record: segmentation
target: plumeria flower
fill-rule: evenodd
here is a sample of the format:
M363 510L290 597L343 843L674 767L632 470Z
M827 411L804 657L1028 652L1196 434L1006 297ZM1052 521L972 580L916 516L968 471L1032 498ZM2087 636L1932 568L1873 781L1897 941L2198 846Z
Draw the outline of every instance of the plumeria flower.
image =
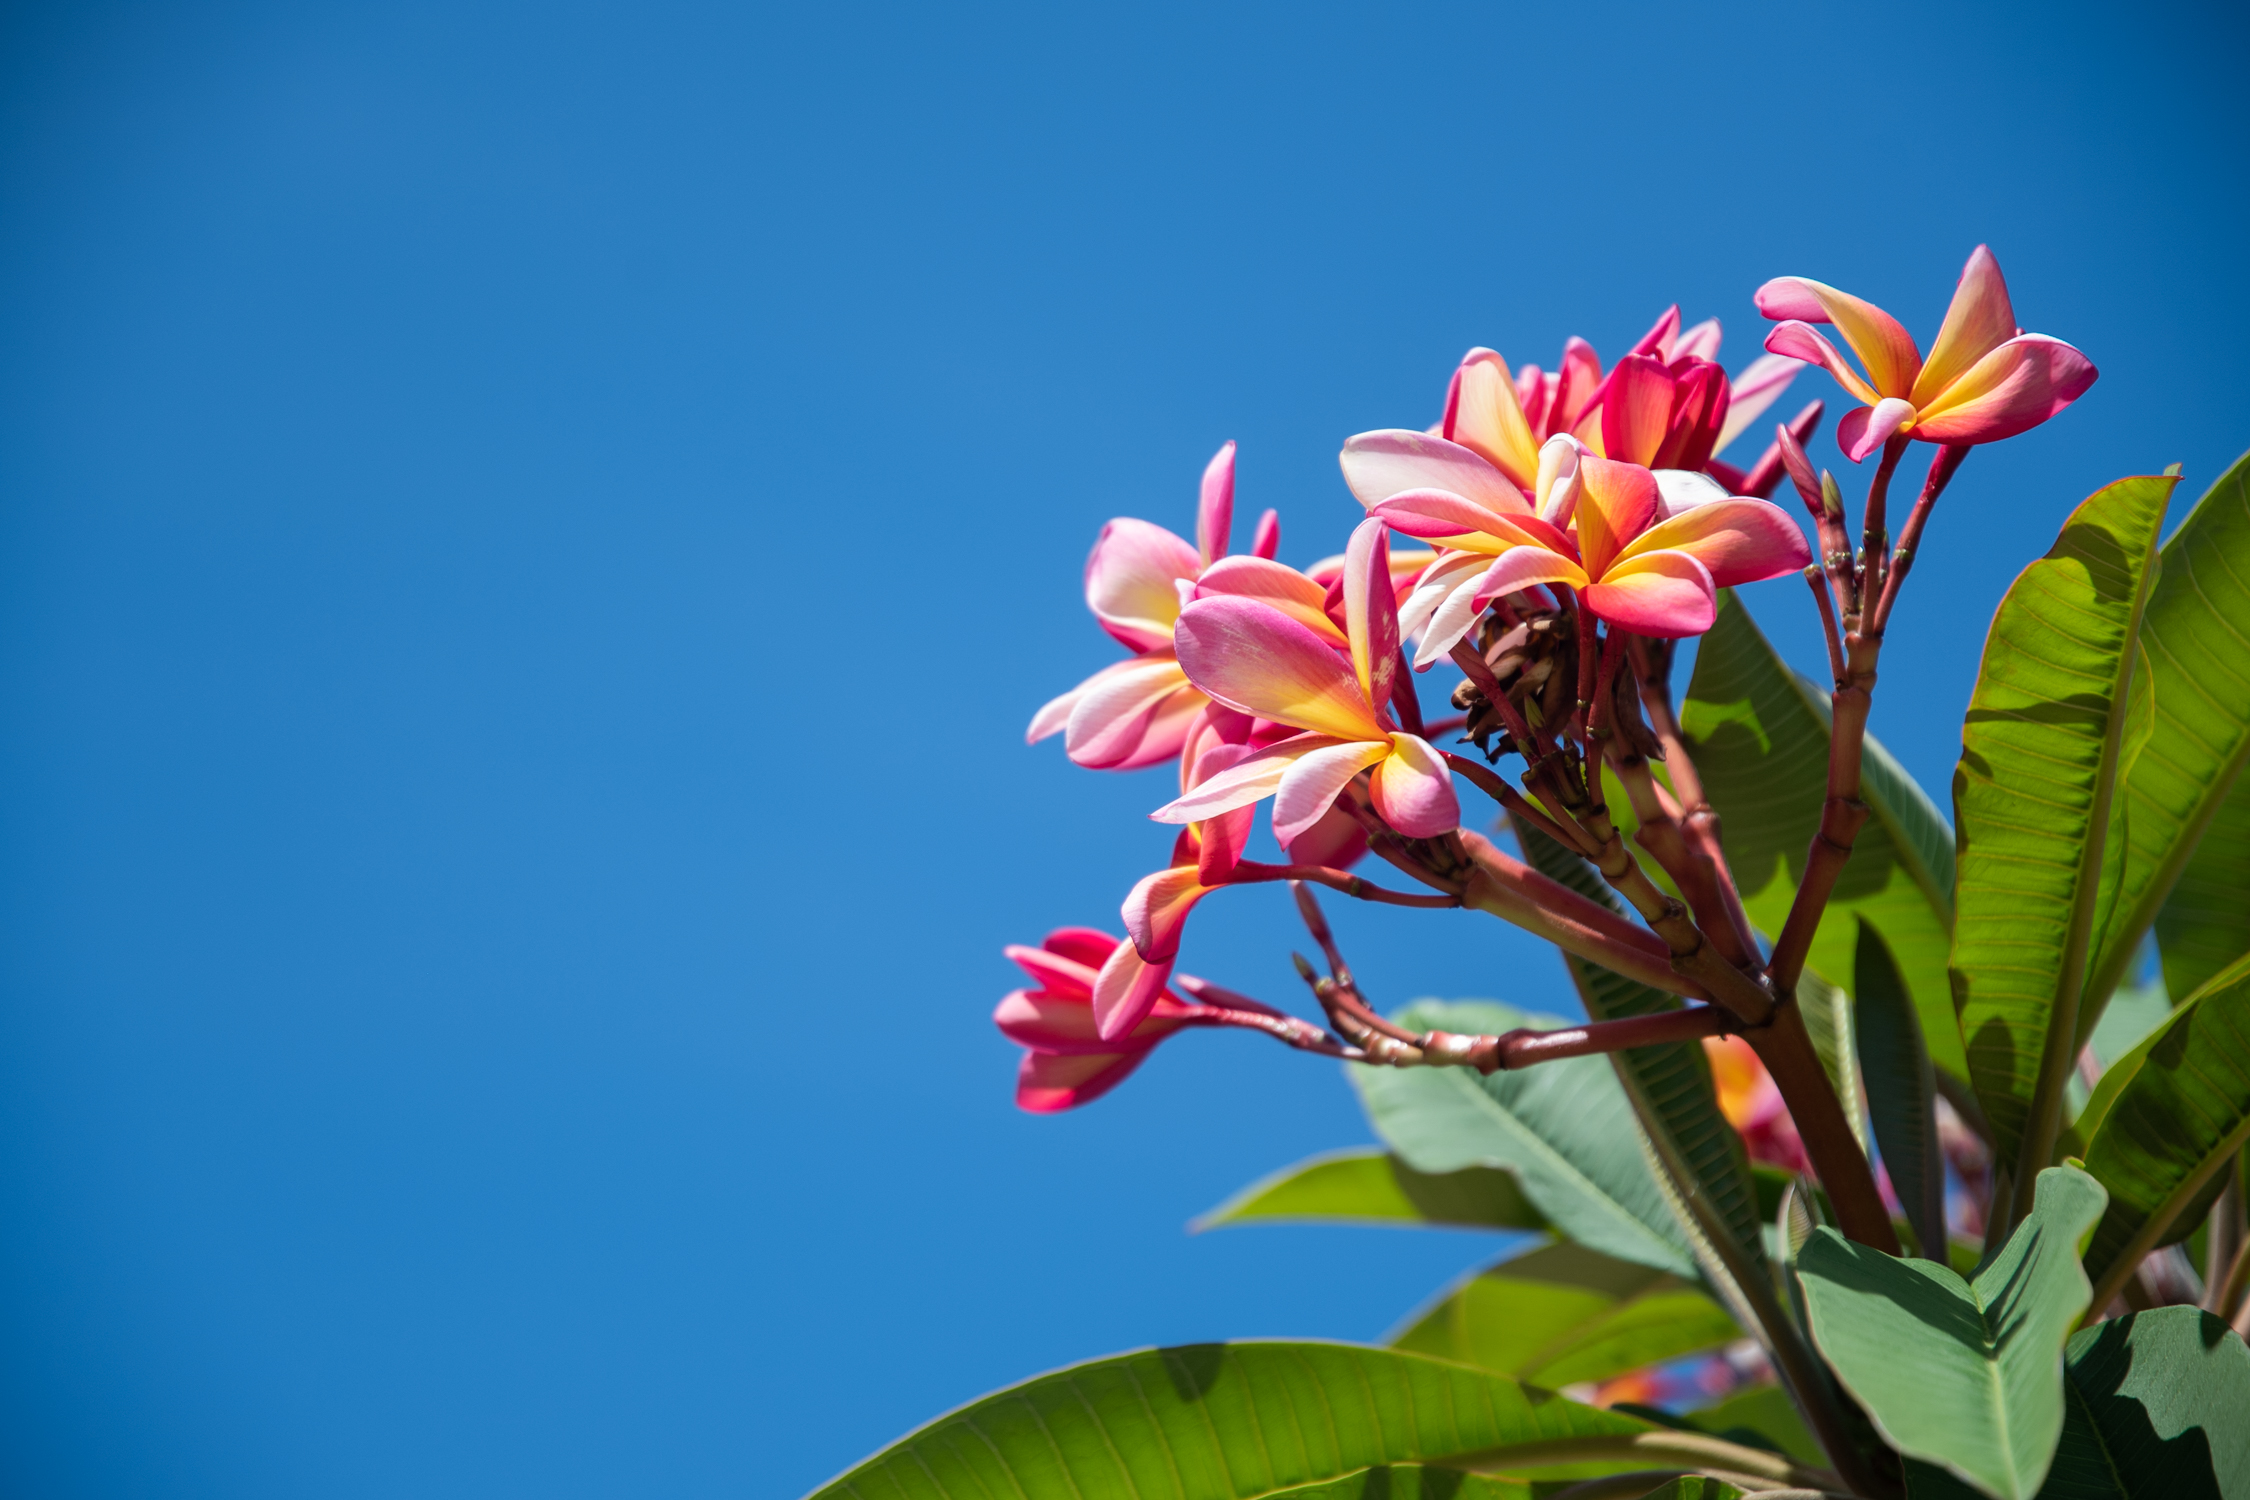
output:
M1657 468L1703 469L1779 397L1802 367L1800 359L1765 354L1731 381L1716 361L1721 331L1715 318L1682 333L1675 304L1605 377L1593 347L1577 337L1567 343L1561 368L1550 375L1529 364L1511 378L1502 356L1489 349L1472 349L1457 369L1448 390L1443 418L1432 433L1475 451L1526 491L1532 487L1541 441L1559 435L1573 435L1595 454Z
M1372 518L1355 531L1347 550L1343 587L1347 655L1338 653L1331 638L1263 600L1234 596L1198 599L1185 609L1174 634L1179 657L1191 680L1214 701L1303 732L1246 756L1151 815L1159 821L1188 824L1274 797L1274 832L1286 846L1313 829L1359 772L1370 771L1369 791L1377 811L1391 827L1407 837L1433 837L1457 828L1460 811L1445 763L1424 739L1397 731L1388 711L1400 641L1385 526Z
M1900 431L1927 442L1963 446L1992 442L2018 434L2055 416L2091 386L2099 372L2077 349L2059 340L2019 330L1999 266L1987 246L1979 245L1969 258L1928 359L1898 322L1878 307L1822 283L1799 277L1774 278L1755 293L1756 306L1768 319L1783 320L1766 338L1768 350L1821 364L1862 405L1838 422L1838 443L1856 463ZM1861 364L1856 370L1811 324L1832 324Z
M1058 1112L1091 1102L1121 1083L1162 1040L1190 1023L1201 1009L1171 994L1159 979L1139 1020L1116 1039L1104 1041L1095 1022L1095 998L1108 974L1110 988L1137 983L1149 968L1138 959L1131 942L1090 928L1062 928L1050 934L1038 949L1012 945L1003 951L1031 977L1033 986L1008 993L994 1013L994 1021L1006 1036L1028 1049L1019 1069L1016 1097L1019 1108L1038 1113Z
M1461 630L1494 598L1536 585L1567 584L1595 615L1629 631L1662 639L1700 634L1715 620L1716 588L1778 577L1806 566L1811 553L1798 526L1783 510L1761 499L1719 496L1702 476L1685 476L1667 486L1647 468L1576 452L1554 438L1543 453L1536 511L1519 496L1491 492L1477 498L1437 488L1401 491L1370 507L1373 516L1406 533L1442 539L1447 547L1491 556L1485 570L1466 588L1457 585L1442 607L1460 612L1459 595L1468 595Z
M1040 708L1027 731L1027 744L1061 733L1071 761L1092 769L1131 770L1160 763L1178 754L1192 721L1208 700L1187 681L1172 650L1172 631L1187 592L1204 572L1225 558L1231 535L1236 444L1228 441L1211 460L1203 475L1195 546L1153 523L1131 518L1114 519L1105 526L1089 556L1085 576L1086 601L1102 627L1136 655L1103 670ZM1269 560L1279 545L1278 520L1270 509L1259 521L1252 556Z
M1774 1081L1752 1047L1738 1035L1703 1038L1721 1110L1742 1137L1752 1160L1794 1172L1810 1173L1812 1169L1797 1130Z

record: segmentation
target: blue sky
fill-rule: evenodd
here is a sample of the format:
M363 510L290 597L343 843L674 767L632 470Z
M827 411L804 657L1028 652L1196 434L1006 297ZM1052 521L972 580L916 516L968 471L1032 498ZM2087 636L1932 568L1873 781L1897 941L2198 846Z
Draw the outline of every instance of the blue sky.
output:
M1169 838L1144 820L1168 773L1103 778L1019 742L1030 710L1114 655L1077 600L1079 564L1104 518L1134 513L1186 531L1202 463L1238 438L1242 509L1281 508L1285 561L1337 551L1355 513L1333 461L1351 431L1430 421L1451 364L1472 343L1548 364L1573 332L1614 355L1671 302L1725 320L1730 364L1755 353L1754 286L1790 272L1861 290L1929 338L1970 247L1994 245L2026 325L2085 348L2102 381L2061 421L1972 461L1949 496L1894 630L1875 727L1942 800L1985 619L2073 502L2114 476L2184 461L2192 494L2250 441L2237 389L2247 146L2242 15L2224 6L1845 6L955 7L461 4L52 6L0 20L0 924L0 1489L43 1497L796 1495L929 1414L1039 1368L1147 1342L1284 1333L1369 1339L1491 1246L1468 1236L1181 1230L1185 1219L1272 1167L1368 1134L1334 1068L1235 1037L1177 1043L1101 1106L1057 1120L1013 1112L1012 1054L985 1019L1011 978L998 947L1113 912ZM1377 998L1477 994L1568 1010L1553 956L1486 919L1350 910L1338 925ZM1198 972L1291 999L1284 899L1266 890L1206 907L1190 940ZM1806 665L1817 641L1801 591L1772 585L1751 604Z

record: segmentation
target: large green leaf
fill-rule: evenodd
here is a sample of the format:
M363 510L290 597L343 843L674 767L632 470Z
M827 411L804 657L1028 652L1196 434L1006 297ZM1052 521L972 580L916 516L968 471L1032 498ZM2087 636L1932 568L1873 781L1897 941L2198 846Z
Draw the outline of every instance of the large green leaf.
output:
M1523 1481L1426 1465L1399 1464L1375 1466L1346 1476L1274 1492L1267 1500L1534 1500L1536 1488Z
M1732 590L1722 590L1716 624L1701 640L1681 720L1708 795L1721 818L1722 843L1753 922L1770 934L1784 925L1825 800L1830 714L1828 695L1786 667ZM1935 1063L1966 1080L1947 969L1953 914L1955 836L1932 801L1871 734L1864 744L1863 795L1873 814L1860 834L1810 950L1810 966L1831 977L1851 974L1857 933L1855 917L1864 914L1882 928L1914 1000Z
M1661 1431L1640 1419L1586 1407L1498 1374L1391 1350L1312 1342L1244 1342L1146 1350L1068 1367L985 1397L923 1427L814 1492L820 1500L1179 1500L1258 1500L1385 1466L1477 1456L1481 1467L1501 1468L1494 1451L1523 1450L1540 1462L1602 1463L1601 1450ZM1649 1463L1610 1460L1609 1468L1650 1467Z
M1778 1385L1757 1385L1735 1392L1718 1402L1684 1414L1683 1421L1697 1429L1752 1446L1769 1446L1807 1464L1824 1464L1828 1461L1786 1391Z
M1623 1071L1690 1167L1752 1267L1761 1275L1765 1267L1761 1216L1746 1150L1719 1105L1708 1059L1699 1045L1683 1043L1633 1049L1615 1056L1615 1066ZM1618 1019L1680 1008L1681 1000L1564 953L1565 966L1591 1019ZM1591 865L1536 830L1517 822L1515 832L1528 861L1551 878L1623 915L1623 903Z
M2086 1165L2110 1193L2109 1205L2087 1251L2086 1264L2099 1289L2113 1292L2150 1248L2184 1236L2195 1226L2182 1215L2250 1139L2250 956L2246 956L2181 1005L2164 1024L2109 1070L2081 1118L2089 1123Z
M2030 1500L2045 1478L2064 1420L2062 1350L2092 1291L2078 1258L2078 1242L2101 1216L2105 1196L2093 1177L2065 1166L2040 1173L2034 1208L1983 1272L1970 1282L1933 1261L1896 1259L1851 1242L1827 1227L1816 1229L1796 1260L1813 1338L1837 1375L1891 1445L1903 1454L1937 1464L2000 1500Z
M2154 572L2157 537L2173 477L2121 479L2076 508L2054 545L2013 582L1991 624L1965 725L1953 790L1960 856L1951 974L1972 1081L2005 1163L2016 1161L2032 1118L2035 1091L2051 1089L2058 1116L2098 898L2103 849L2130 704L2136 635ZM2060 1007L2066 1029L2047 1058L2050 1020Z
M1192 1222L1193 1231L1257 1221L1451 1227L1536 1231L1549 1227L1509 1171L1479 1166L1442 1174L1421 1173L1396 1156L1377 1148L1355 1148L1323 1153L1272 1174L1238 1193Z
M2107 921L2099 934L2078 1035L2089 1036L2103 998L2128 970L2134 951L2153 920L2157 922L2172 994L2185 995L2250 945L2243 934L2250 915L2250 796L2235 794L2241 767L2250 753L2250 524L2250 455L2223 474L2161 549L2161 575L2151 591L2140 633L2153 689L2155 733L2122 784L2125 845Z
M1946 1261L1948 1245L1944 1212L1944 1170L1934 1110L1935 1076L1915 1011L1880 931L1862 918L1855 962L1855 1013L1859 1053L1865 1072L1875 1133L1884 1162L1924 1258Z
M1741 1335L1732 1318L1698 1288L1664 1271L1607 1257L1576 1243L1552 1243L1496 1264L1446 1290L1389 1342L1394 1347L1480 1366L1549 1387L1597 1380L1730 1342Z
M2250 779L2237 778L2231 791L2210 820L2185 867L2156 916L2155 926L2166 987L2175 995L2189 994L2250 947Z

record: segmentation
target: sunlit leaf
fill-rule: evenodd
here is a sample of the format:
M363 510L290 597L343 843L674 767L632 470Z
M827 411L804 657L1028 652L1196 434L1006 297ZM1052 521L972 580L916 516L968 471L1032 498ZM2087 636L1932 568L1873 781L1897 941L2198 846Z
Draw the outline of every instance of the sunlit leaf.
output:
M1894 1258L1851 1242L1827 1227L1816 1229L1796 1261L1814 1340L1839 1378L1894 1449L1944 1468L1999 1500L2031 1500L2045 1478L2065 1418L2061 1352L2092 1291L2077 1255L2079 1241L2101 1216L2105 1195L2092 1176L2065 1166L2040 1174L2034 1207L1990 1264L1972 1282L1929 1260Z
M1534 1232L1549 1227L1509 1172L1489 1167L1470 1167L1442 1174L1423 1173L1380 1148L1356 1148L1320 1154L1267 1176L1196 1219L1190 1227L1196 1231L1249 1222L1284 1222L1453 1227Z
M2061 1061L2043 1066L2051 1013L2062 1003L2074 1017L2095 915L2114 776L2120 766L2137 630L2153 577L2157 534L2174 478L2137 476L2110 484L2076 508L2054 545L2012 583L1989 629L1953 786L1960 850L1952 975L1971 1077L2005 1163L2018 1157L2042 1073L2058 1091L2075 1045L2060 1037Z

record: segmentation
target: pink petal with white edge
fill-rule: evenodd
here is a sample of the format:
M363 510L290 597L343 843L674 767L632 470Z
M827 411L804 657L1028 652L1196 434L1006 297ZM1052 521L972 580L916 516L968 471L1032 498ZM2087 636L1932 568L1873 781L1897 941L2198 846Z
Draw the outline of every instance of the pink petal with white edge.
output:
M1651 471L1638 465L1590 456L1581 460L1581 475L1584 491L1577 511L1578 557L1589 578L1599 579L1613 559L1655 520L1662 499Z
M1015 1101L1020 1109L1033 1113L1058 1113L1092 1102L1116 1087L1146 1059L1149 1048L1124 1053L1069 1056L1037 1051L1027 1052L1020 1064Z
M1096 978L1091 1001L1098 1035L1107 1042L1127 1038L1156 1007L1169 980L1172 966L1169 961L1150 963L1142 959L1132 942L1120 944Z
M1339 794L1358 772L1389 754L1388 737L1371 741L1354 741L1313 750L1298 756L1278 785L1272 814L1276 838L1285 846L1309 831L1333 806Z
M1573 558L1544 549L1525 547L1502 554L1475 582L1470 591L1472 609L1480 611L1494 599L1537 585L1564 582L1575 588L1584 588L1588 580L1585 572Z
M1622 561L1582 594L1589 608L1602 618L1635 633L1658 638L1676 638L1708 632L1715 619L1715 589L1708 572L1694 557L1675 551L1657 551Z
M1106 524L1090 555L1086 569L1085 588L1088 605L1106 630L1131 649L1144 651L1169 645L1171 628L1179 609L1176 579L1194 579L1202 564L1196 549L1163 528L1135 518L1117 518Z
M1303 624L1341 650L1348 644L1345 632L1336 626L1326 611L1326 588L1293 569L1269 560L1250 556L1225 558L1206 571L1194 589L1198 598L1225 596L1258 599Z
M2025 333L1991 351L1921 413L1913 431L1916 438L1935 443L1972 444L1999 441L2046 421L2076 400L2097 379L2097 369L2075 347L2045 336Z
M1377 810L1394 830L1407 837L1428 838L1454 831L1459 826L1460 812L1449 769L1437 751L1417 736L1393 733L1389 753L1375 766L1371 781L1371 796Z
M1184 611L1175 633L1179 658L1190 679L1208 695L1245 713L1340 738L1379 738L1382 733L1349 665L1317 633L1267 604L1248 599L1223 597L1197 600Z
M1391 576L1388 530L1383 520L1371 517L1354 529L1347 546L1343 589L1349 650L1355 677L1370 707L1388 704L1400 649L1400 636L1395 587Z
M1782 354L1763 354L1730 380L1730 403L1714 451L1723 451L1754 424L1786 390L1805 365L1805 361Z
M1768 333L1764 347L1774 355L1820 365L1849 393L1864 404L1871 405L1883 397L1818 331L1805 322L1789 320Z
M1837 434L1838 445L1852 461L1857 463L1879 448L1900 429L1913 423L1916 414L1913 405L1902 398L1886 397L1872 407L1854 408L1839 420Z
M1198 515L1197 540L1202 563L1206 567L1227 553L1230 538L1235 479L1236 444L1230 440L1223 445L1207 466L1202 478Z
M1175 958L1186 918L1195 905L1213 889L1200 883L1196 866L1176 866L1154 873L1137 882L1122 905L1122 915L1129 936L1142 958L1154 963Z
M1681 332L1674 341L1668 357L1672 360L1690 357L1716 361L1721 344L1722 331L1718 318L1710 318Z
M1481 553L1445 554L1425 572L1400 614L1401 630L1417 639L1414 667L1422 671L1447 655L1475 621L1482 608L1475 602L1476 584L1490 565L1490 559Z
M1149 815L1155 821L1171 824L1199 822L1254 803L1274 793L1287 770L1301 754L1337 743L1333 737L1313 734L1299 734L1257 751L1251 757L1221 772Z
M1562 530L1530 513L1506 516L1491 512L1456 494L1434 490L1409 490L1373 505L1369 512L1396 531L1440 542L1449 549L1493 554L1521 545L1548 547L1567 545Z
M1679 469L1657 469L1651 471L1658 485L1660 500L1658 515L1660 519L1669 519L1686 511L1730 497L1726 488L1708 474L1698 471Z
M1063 927L1051 931L1042 942L1041 947L1049 952L1086 966L1089 976L1100 968L1122 939L1101 930L1082 927Z
M2011 303L1998 263L1987 246L1979 245L1968 258L1936 341L1909 395L1917 407L1927 407L1977 362L2019 333Z
M1625 549L1602 580L1606 583L1630 559L1661 551L1675 551L1692 557L1703 566L1715 586L1724 587L1772 579L1801 569L1811 562L1811 551L1797 522L1779 506L1749 497L1728 497L1695 507L1650 528Z
M1860 361L1878 395L1907 397L1924 363L1918 348L1901 324L1877 306L1830 286L1805 278L1784 277L1767 282L1753 297L1760 312L1770 319L1833 324ZM1767 348L1776 348L1769 336Z
M1066 750L1073 762L1091 769L1135 769L1160 762L1177 754L1202 700L1171 651L1157 651L1105 670L1082 687L1067 724Z
M1353 436L1344 445L1339 461L1348 487L1363 506L1371 507L1406 490L1441 490L1460 496L1496 514L1529 514L1531 508L1520 489L1485 459L1466 447L1427 434L1401 430L1380 430Z

